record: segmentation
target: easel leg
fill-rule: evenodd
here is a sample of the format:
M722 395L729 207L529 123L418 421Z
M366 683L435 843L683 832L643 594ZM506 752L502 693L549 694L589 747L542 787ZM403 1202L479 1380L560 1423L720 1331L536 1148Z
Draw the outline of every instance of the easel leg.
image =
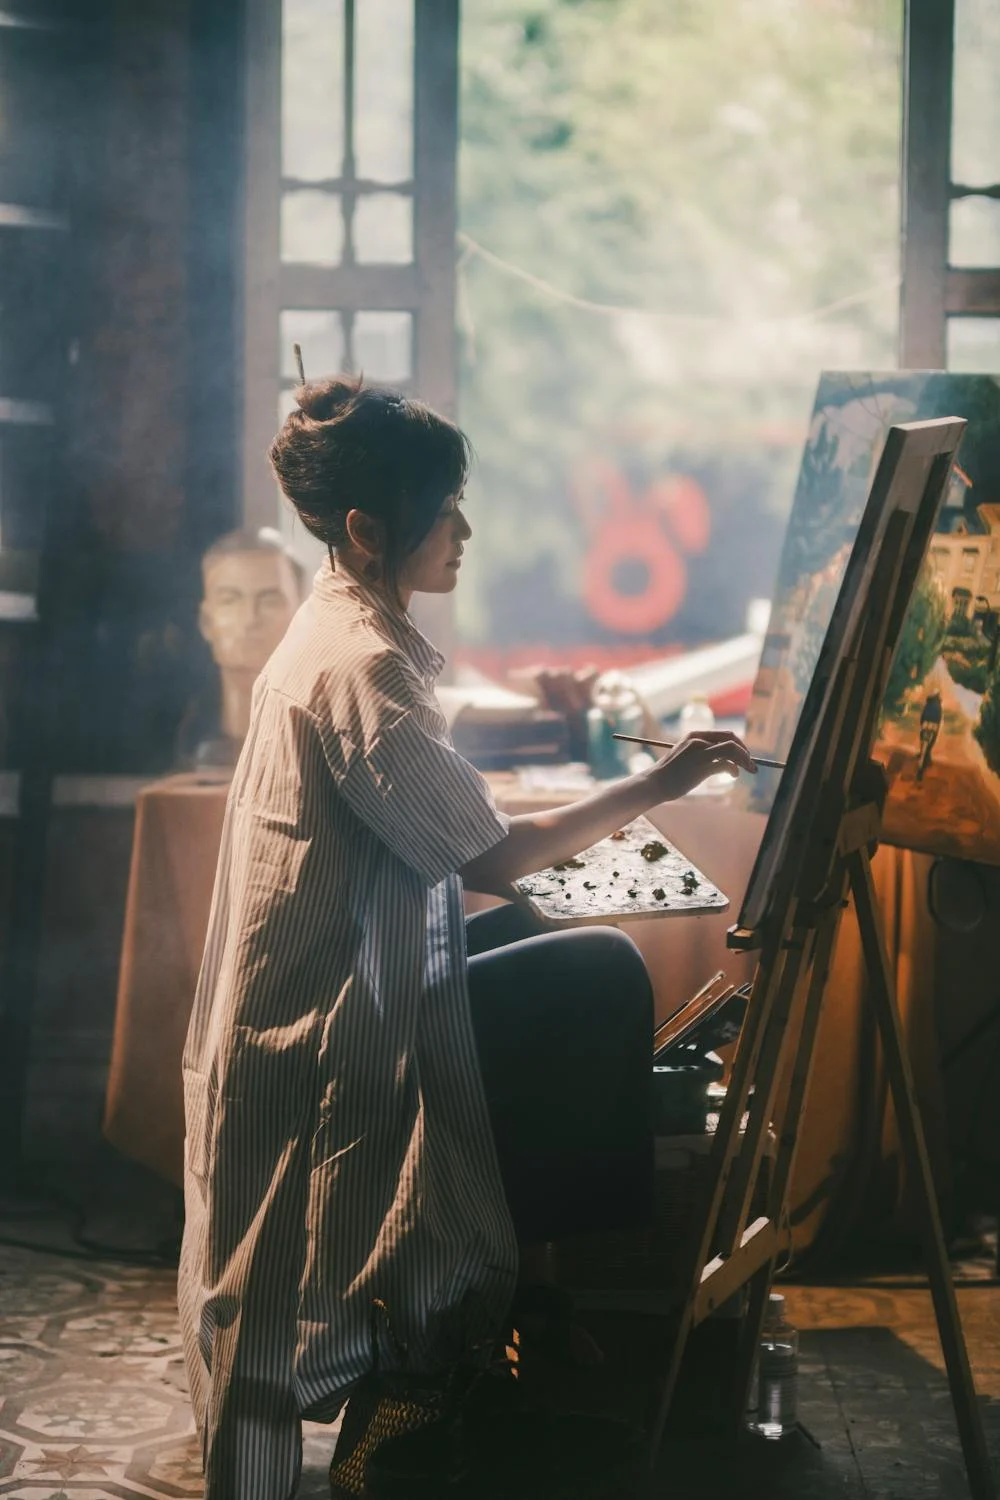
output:
M767 1028L781 986L794 982L800 955L791 953L780 956L780 945L776 943L766 951L754 982L754 998L742 1031L709 1159L706 1195L693 1219L683 1281L685 1300L679 1305L676 1329L669 1360L653 1399L649 1435L650 1464L656 1463L687 1340L695 1321L695 1302L705 1264L714 1250L720 1212L733 1168L741 1148L740 1128ZM762 971L768 976L762 984L758 978Z
M811 1073L817 1033L838 924L832 912L820 927L811 954L811 966L787 1098L782 1112L777 1156L766 1194L767 1215L776 1226L785 1225L790 1180ZM750 1393L753 1367L772 1283L775 1263L772 1259L750 1282L740 1353L734 1373L736 1410L734 1430L741 1423ZM768 1121L772 1115L773 1089L766 1101ZM772 1065L775 1083L780 1068L777 1055Z
M875 1008L904 1156L918 1183L917 1196L930 1285L972 1500L995 1500L996 1491L951 1276L911 1068L902 1033L891 970L880 925L871 867L866 851L860 850L847 855L847 864L866 963L872 1001Z

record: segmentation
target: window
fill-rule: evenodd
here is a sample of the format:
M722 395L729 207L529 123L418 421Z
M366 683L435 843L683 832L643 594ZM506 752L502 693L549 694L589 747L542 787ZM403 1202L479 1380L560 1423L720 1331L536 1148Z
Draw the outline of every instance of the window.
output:
M463 11L459 297L460 415L479 456L470 491L469 569L455 598L464 663L491 676L532 664L624 669L669 651L742 635L752 604L771 590L820 370L891 371L898 347L899 166L902 4L872 5L866 0L760 5L744 0L681 5L634 0L576 6L551 0L545 6L467 5Z
M912 368L947 368L970 373L992 373L1000 369L1000 9L994 0L908 0L905 162L904 264L901 341L902 364Z
M248 0L244 504L246 525L280 524L308 565L319 553L280 500L265 458L270 438L289 409L296 376L292 345L300 343L307 378L352 371L417 394L445 411L454 408L453 308L455 140L458 0Z
M60 148L71 98L64 89L65 41L62 28L0 8L0 94L3 116L3 144L0 148L0 431L0 621L34 619L39 563L45 540L46 515L57 490L56 469L58 442L52 436L64 391L67 333L64 300L53 291L66 284L70 264L68 216L64 213L65 165ZM0 706L0 761L4 755L4 708Z

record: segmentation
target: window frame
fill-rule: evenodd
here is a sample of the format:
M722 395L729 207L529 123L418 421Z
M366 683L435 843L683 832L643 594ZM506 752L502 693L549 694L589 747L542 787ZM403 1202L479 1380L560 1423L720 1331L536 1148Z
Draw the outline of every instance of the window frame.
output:
M907 0L904 26L903 143L901 252L900 364L903 369L947 369L947 336L950 317L1000 318L1000 267L952 267L949 262L949 211L953 201L972 196L1000 197L1000 184L963 185L952 180L951 163L956 0Z
M456 170L458 127L458 48L459 0L414 0L414 167L413 171L414 255L411 264L318 266L281 262L280 245L282 177L281 148L281 0L247 0L245 44L246 109L246 162L243 219L245 252L242 290L244 395L241 494L244 526L275 525L279 514L275 486L264 456L275 429L278 398L281 390L279 320L282 309L337 311L349 315L368 310L407 311L413 318L413 375L406 387L446 415L454 415L456 403L455 295ZM345 0L345 34L351 34L357 0ZM350 193L358 183L348 176L343 188Z

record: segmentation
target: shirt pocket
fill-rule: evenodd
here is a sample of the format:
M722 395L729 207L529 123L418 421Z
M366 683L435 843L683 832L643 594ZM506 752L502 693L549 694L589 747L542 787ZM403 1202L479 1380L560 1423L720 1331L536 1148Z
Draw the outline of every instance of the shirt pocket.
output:
M185 1069L183 1075L184 1108L185 1122L184 1155L185 1170L201 1181L207 1178L210 1158L209 1139L208 1079L205 1075L190 1069Z

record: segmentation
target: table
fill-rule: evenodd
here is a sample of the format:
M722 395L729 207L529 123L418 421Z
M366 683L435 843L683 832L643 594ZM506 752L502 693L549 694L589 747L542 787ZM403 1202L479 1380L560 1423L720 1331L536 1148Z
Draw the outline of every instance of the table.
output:
M205 936L227 792L227 781L200 774L170 776L147 787L138 797L113 1045L103 1131L114 1146L171 1182L182 1181L183 1119L180 1059ZM885 1201L905 1202L907 1184L899 1177L895 1126L876 1072L860 1098L861 1056L867 1052L863 965L856 925L849 911L841 927L816 1053L818 1059L798 1150L792 1193L797 1219L795 1244L807 1245L822 1224L826 1206L824 1190L838 1162L854 1160L857 1170ZM726 951L725 931L734 922L765 823L764 816L730 806L724 797L693 795L650 812L650 819L732 898L729 912L628 923L651 973L658 1021L667 1017L720 968L737 984L752 975L753 957ZM943 1190L948 1183L948 1167L934 1033L935 931L926 906L927 857L882 846L875 859L876 883L935 1170ZM524 791L513 774L490 776L499 807L510 814L535 810L574 797ZM469 911L494 904L494 898L468 895Z
M125 1154L172 1182L182 1182L183 1132L182 1052L204 945L228 789L228 779L194 773L167 777L146 787L137 797L131 864L122 943L115 1026L103 1124L105 1137Z

